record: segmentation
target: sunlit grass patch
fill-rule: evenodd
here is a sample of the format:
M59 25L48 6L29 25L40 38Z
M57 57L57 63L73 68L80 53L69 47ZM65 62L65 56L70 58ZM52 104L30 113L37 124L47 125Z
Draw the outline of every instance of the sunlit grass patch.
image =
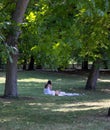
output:
M47 79L38 79L34 78L31 78L27 79L19 79L18 82L32 82L41 83L45 83L49 80Z

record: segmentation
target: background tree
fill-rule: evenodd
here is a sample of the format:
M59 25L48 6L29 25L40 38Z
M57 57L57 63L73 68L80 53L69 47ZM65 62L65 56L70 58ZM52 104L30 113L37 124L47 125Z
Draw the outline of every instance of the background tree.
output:
M86 89L95 89L99 71L99 60L103 60L103 56L105 51L106 51L110 48L109 33L109 27L110 23L109 19L110 15L108 13L110 5L109 1L107 0L97 1L95 0L91 1L89 0L85 1L83 0L81 3L77 1L70 1L72 0L66 1L56 1L50 0L52 1L46 1L39 4L37 7L42 6L37 13L38 17L37 21L38 25L38 42L43 44L48 43L50 43L48 44L60 42L59 43L63 42L64 44L68 44L72 49L70 50L73 50L74 55L76 50L77 51L76 55L76 59L84 59L87 55L89 61L93 61L93 66L91 70L93 72L91 72L86 85ZM95 77L94 79L94 75L95 73ZM43 0L39 1L40 2Z
M92 8L90 8L88 7L87 11L85 11L84 15L89 12L88 11L88 9L90 14L88 16L86 20L85 16L84 16L85 20L84 21L86 22L88 27L85 28L89 31L86 32L90 33L89 34L87 39L88 41L86 45L87 49L85 47L85 54L88 53L89 57L91 57L94 62L93 61L93 65L86 84L86 89L95 89L98 76L99 76L99 70L100 64L104 57L104 52L108 50L110 46L109 47L109 42L110 42L108 38L109 34L108 27L107 23L109 22L108 7L107 2L109 5L108 1L105 1L105 8L103 8L102 3L98 2L100 3L94 1L91 5ZM83 39L82 40L86 39L83 37L87 35L84 35L82 34ZM94 8L94 11L90 10L93 8ZM80 32L85 32L81 30ZM92 46L87 46L90 44ZM87 8L87 5L84 6ZM89 26L88 25L89 23L91 25ZM88 20L89 17L89 22ZM94 17L94 21L93 19ZM87 29L89 28L89 30ZM100 5L97 5L98 4Z
M110 107L108 110L108 116L110 116Z

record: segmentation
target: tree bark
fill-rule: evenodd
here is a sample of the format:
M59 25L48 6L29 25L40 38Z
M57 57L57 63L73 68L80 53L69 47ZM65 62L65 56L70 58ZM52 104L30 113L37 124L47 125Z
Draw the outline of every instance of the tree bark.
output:
M82 63L82 70L88 70L88 60L84 60Z
M11 34L11 33L8 35L7 40L6 42L8 46L15 48L16 52L17 53L14 53L10 52L10 55L12 59L12 63L8 58L7 62L6 77L5 88L4 93L4 97L16 97L18 96L17 83L17 68L18 52L18 47L17 49L18 39L21 32L19 27L18 24L23 22L23 20L24 14L28 4L29 0L17 0L16 7L16 8L12 16L12 22L13 20L15 24L16 22L16 27L14 24L13 26L14 30L12 31L15 32Z
M107 60L103 60L104 68L104 69L108 69L108 61Z
M28 60L24 59L23 66L23 70L26 70L27 61Z
M85 87L86 90L88 90L96 89L96 86L97 80L99 76L99 60L98 60L94 62L93 63L89 76L88 75L88 79Z
M5 89L4 96L7 97L17 97L18 96L17 83L17 55L11 55L13 60L12 64L8 59L7 65L6 76Z
M0 56L0 69L2 69L2 61Z
M34 58L35 57L31 56L29 64L28 70L34 70Z
M110 118L110 107L108 110L108 115Z

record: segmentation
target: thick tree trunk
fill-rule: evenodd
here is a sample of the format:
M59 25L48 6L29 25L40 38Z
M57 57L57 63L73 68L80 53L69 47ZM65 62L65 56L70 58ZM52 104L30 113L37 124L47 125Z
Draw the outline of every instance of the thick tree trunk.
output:
M6 73L7 71L6 76L5 91L4 94L5 97L17 97L18 96L17 83L17 57L19 56L15 55L12 54L11 56L13 60L12 64L9 59L7 63L7 68Z
M15 48L16 52L17 53L14 53L10 52L10 55L12 59L12 63L8 58L7 64L6 77L5 87L4 94L5 97L16 97L18 96L17 83L17 66L18 52L17 43L18 45L17 41L20 34L21 33L18 25L17 24L22 23L24 14L28 4L29 0L17 0L15 12L13 13L12 20L13 21L16 23L16 26L14 24L13 27L17 29L13 30L14 32L13 34L9 34L6 43L7 41L7 45L11 47Z
M93 63L89 76L88 75L88 79L85 87L86 90L96 89L96 86L97 80L99 76L99 61L98 60L94 62Z

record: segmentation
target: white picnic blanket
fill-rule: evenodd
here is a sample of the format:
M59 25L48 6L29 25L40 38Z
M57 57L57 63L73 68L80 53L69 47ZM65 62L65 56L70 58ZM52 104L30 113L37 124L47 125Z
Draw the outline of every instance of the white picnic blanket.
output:
M79 96L81 94L77 93L68 93L60 91L61 92L57 95L60 96ZM49 95L55 96L55 91L53 90L48 89L50 88L45 88L44 90L44 94Z
M60 92L58 96L79 96L81 94L77 93L72 93Z

